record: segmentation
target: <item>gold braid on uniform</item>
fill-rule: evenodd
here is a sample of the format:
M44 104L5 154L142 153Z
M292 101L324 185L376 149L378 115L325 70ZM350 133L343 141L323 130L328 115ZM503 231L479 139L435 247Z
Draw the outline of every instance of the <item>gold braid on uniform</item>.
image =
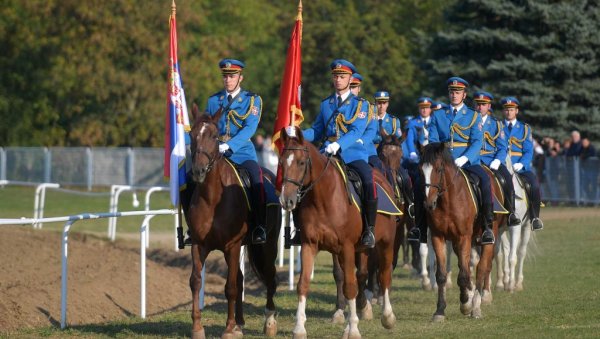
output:
M356 120L358 116L361 111L362 105L362 101L359 101L358 104L357 109L355 113L351 119L347 120L345 118L343 114L338 114L336 118L336 134L339 139L340 135L340 130L345 133L349 132L345 125L349 125L351 124Z
M464 139L468 141L469 140L469 136L468 136L461 131L464 131L470 129L474 124L478 116L477 112L473 114L473 118L469 125L465 127L460 126L457 122L452 125L451 132L451 139L453 139L454 132L460 136Z
M509 140L509 146L512 144L514 144L517 148L522 149L523 147L522 143L527 137L529 126L526 124L524 124L524 130L523 137L522 139L516 138L518 137L512 136ZM509 150L510 152L510 147Z
M237 119L244 120L251 114L252 109L254 105L255 96L252 96L250 100L250 104L247 112L243 115L239 114L238 112L234 110L230 110L227 115L226 134L228 138L230 135L230 123L231 123L235 124L238 128L242 128L242 124L240 124L237 120ZM262 103L261 105L261 110L260 108L259 119L262 113Z
M493 147L496 147L496 145L495 141L499 136L501 132L501 125L499 121L496 121L498 131L495 136L491 136L491 135L488 131L484 132L484 137L487 142Z

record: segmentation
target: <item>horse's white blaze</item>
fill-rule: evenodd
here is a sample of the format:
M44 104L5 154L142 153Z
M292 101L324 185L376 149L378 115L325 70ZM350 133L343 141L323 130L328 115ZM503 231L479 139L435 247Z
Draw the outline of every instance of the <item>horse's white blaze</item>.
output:
M203 124L199 133L202 134L203 134L206 129L206 124Z
M291 166L292 163L294 159L294 154L292 153L290 153L287 158L286 161L288 167Z
M433 167L431 164L427 163L425 164L423 164L422 168L424 175L426 187L425 186L426 192L426 197L428 196L429 192L429 186L427 185L431 184L431 175L433 168Z
M297 310L296 319L296 324L293 333L297 334L301 334L306 333L305 327L304 327L306 320L305 307L306 309L306 296L300 296Z

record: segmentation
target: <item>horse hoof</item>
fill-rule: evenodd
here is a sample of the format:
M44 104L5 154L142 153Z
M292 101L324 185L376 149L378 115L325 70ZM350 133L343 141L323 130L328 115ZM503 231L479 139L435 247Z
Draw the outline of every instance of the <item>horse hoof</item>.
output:
M474 319L481 319L482 317L481 309L474 309L471 314L471 317Z
M332 323L337 324L344 324L345 322L345 320L344 311L340 309L337 309L332 318Z
M493 298L492 293L486 290L483 293L482 300L482 304L488 305L492 304Z
M434 314L432 318L432 322L436 323L440 323L445 321L445 315L440 315Z
M373 318L373 314L372 307L370 302L367 302L364 308L360 310L362 320L372 320Z
M236 326L232 332L226 332L222 334L221 339L238 339L243 338L243 333L240 327Z
M473 309L472 303L468 303L470 302L463 304L460 305L460 310L463 315L467 315L471 314L471 313Z
M412 269L412 265L408 264L410 263L405 263L402 267L403 269L408 270Z
M523 285L521 283L517 283L519 284L516 284L515 289L517 291L523 291Z
M263 328L263 332L266 337L275 337L277 334L277 322L274 318L272 319L270 319L270 318L266 320Z
M357 330L356 332L350 333L349 334L348 329L347 327L343 334L342 339L361 339L362 337L359 331Z
M391 313L387 315L382 315L381 320L382 326L387 329L391 329L395 326L396 318L394 314L395 313Z
M294 332L293 333L293 339L307 339L307 333L305 332L298 333Z
M192 339L205 339L205 333L204 329L202 329L199 331L192 332Z

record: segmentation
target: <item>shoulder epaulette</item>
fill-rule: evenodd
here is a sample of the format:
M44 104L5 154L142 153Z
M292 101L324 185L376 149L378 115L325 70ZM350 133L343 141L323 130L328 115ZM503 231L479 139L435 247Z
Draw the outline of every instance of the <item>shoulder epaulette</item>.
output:
M219 91L217 92L216 92L209 97L213 97L221 95L223 91Z

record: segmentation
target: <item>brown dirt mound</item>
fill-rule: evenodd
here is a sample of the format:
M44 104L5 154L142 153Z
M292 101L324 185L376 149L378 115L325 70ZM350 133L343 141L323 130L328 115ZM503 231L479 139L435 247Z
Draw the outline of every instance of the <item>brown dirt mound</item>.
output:
M60 325L61 261L60 255L61 233L42 230L35 231L28 227L1 226L0 234L0 330L7 331L28 327ZM139 242L123 240L112 243L93 235L73 233L69 235L67 321L69 325L96 323L140 315L140 263ZM190 248L177 252L164 244L153 243L147 253L146 314L149 316L175 310L191 310L191 293L188 286L191 269ZM219 299L223 300L226 266L221 252L212 252L207 261L206 294L205 303L210 304ZM259 292L262 287L249 272L246 285L246 292Z

